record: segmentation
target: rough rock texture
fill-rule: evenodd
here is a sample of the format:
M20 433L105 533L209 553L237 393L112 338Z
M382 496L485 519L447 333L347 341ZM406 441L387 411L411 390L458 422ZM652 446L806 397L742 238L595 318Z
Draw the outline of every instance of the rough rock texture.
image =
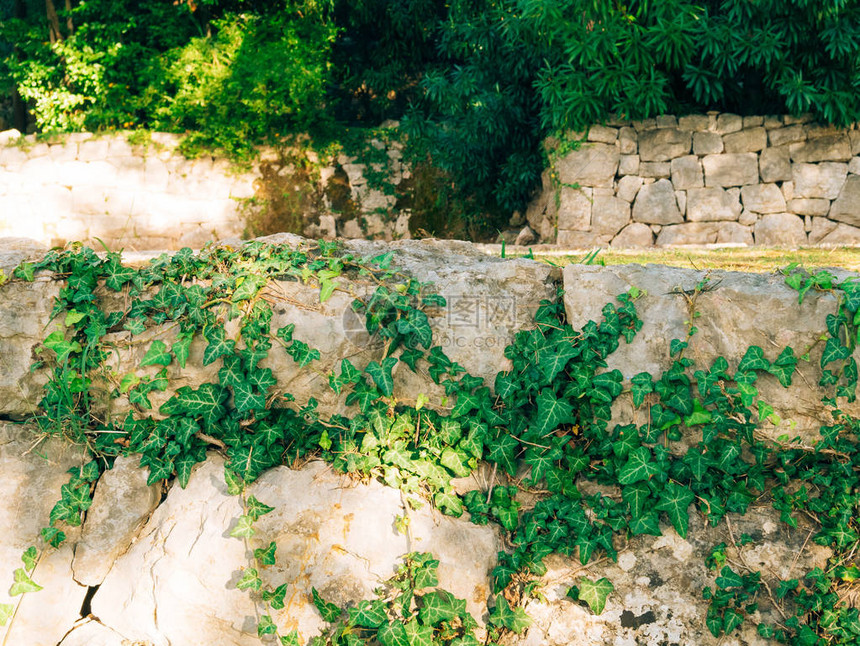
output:
M785 285L783 276L726 272L709 272L654 266L625 265L610 267L569 265L564 269L565 305L568 318L575 328L592 319L599 320L602 306L634 286L647 291L636 303L638 313L644 324L631 344L623 343L608 359L609 369L619 368L627 380L642 370L658 376L670 366L669 346L672 339L685 339L690 314L684 292L691 295L699 283L708 276L707 288L697 296L696 309L702 315L695 320L698 331L691 339L685 356L708 368L716 357L725 356L733 370L750 345L759 345L770 360L774 360L786 345L793 346L798 356L811 345L810 361L798 364L792 387L785 389L770 375L762 375L757 382L763 400L773 405L782 419L782 426L770 429L774 437L785 431L816 439L820 425L830 416L820 401L821 394L804 386L818 383L821 375L819 364L823 344L814 343L825 330L825 316L836 311L836 299L828 293L809 293L799 305L797 292ZM845 410L860 410L857 404L849 404Z
M754 232L759 244L778 246L799 246L808 243L803 220L797 216L789 213L772 213L763 216L757 221Z
M23 566L20 558L23 551L32 545L38 546L40 529L47 525L51 509L60 495L60 487L68 481L67 469L81 466L89 460L85 452L60 438L43 437L33 426L0 422L0 528L0 603L14 603L20 599L20 606L12 623L0 628L0 641L12 646L56 646L79 616L87 589L73 581L71 565L77 529L66 530L68 540L59 550L48 550L38 563L31 578L44 588L40 591L10 598L7 593L12 583L13 569Z
M76 548L73 564L74 578L78 583L88 586L100 585L116 558L127 550L137 531L157 506L161 497L160 485L146 486L148 471L139 467L138 458L118 457L112 469L103 474L95 490L92 505L88 511L81 537Z
M651 184L647 184L640 188L633 206L633 221L650 224L669 224L683 222L683 217L678 208L672 184L669 180L662 179Z
M855 226L860 225L860 175L851 175L846 180L837 198L832 204L829 214L831 219L843 222Z
M314 237L355 236L388 239L409 237L409 211L397 209L394 195L369 186L366 165L343 154L325 164L311 151L262 148L250 168L239 170L226 159L204 156L190 161L179 151L180 136L166 133L151 133L151 145L131 145L125 133L112 134L73 133L53 136L46 142L36 141L34 134L20 140L0 136L0 235L29 236L50 247L83 240L96 247L98 238L113 249L137 250L199 248L212 241L249 232L256 235L291 229ZM386 164L375 164L374 172L384 173L387 181L398 187L411 173L402 163L401 144L374 140L372 145L386 156ZM305 156L304 164L287 162L284 158ZM306 167L315 169L311 180Z
M395 251L394 264L424 282L434 282L436 290L448 299L448 307L430 317L436 340L453 358L475 375L491 379L506 362L503 352L517 330L530 325L541 300L554 296L554 268L534 262L489 257L469 243L431 240L409 241L390 243L353 241L344 246L360 255L378 255L390 249ZM318 289L293 282L272 281L266 289L274 304L273 330L295 322L295 336L321 351L320 373L300 369L286 353L272 353L261 365L272 369L282 388L304 402L314 392L324 413L342 410L342 403L326 385L326 374L348 356L358 367L378 358L382 348L367 337L363 324L351 311L352 295L337 290L327 302L319 303ZM32 351L47 336L50 310L59 285L45 276L32 284L14 281L0 287L0 297L10 305L0 310L0 348L3 352L0 375L0 414L24 416L32 413L41 398L41 388L47 378L44 371L31 372ZM205 340L195 338L186 371L175 365L168 366L171 390L150 395L156 409L177 387L198 385L215 378L220 362L202 367ZM149 346L141 344L112 355L111 366L121 375L138 366ZM416 375L402 368L396 371L395 379L407 394ZM275 243L303 244L304 239L286 233L263 239ZM112 415L124 415L129 406L125 397L110 402ZM372 287L358 280L345 286L360 295ZM108 335L106 341L124 341L127 332ZM168 331L163 338L169 342L174 331Z
M603 197L614 197L633 204L632 222L651 225L652 234L659 234L655 245L672 244L817 244L823 237L821 224L808 242L797 235L796 221L787 215L823 217L852 226L860 225L860 202L853 181L846 183L846 176L860 177L860 139L855 126L842 129L785 116L741 116L714 112L707 115L687 115L678 119L668 114L634 123L632 128L619 122L617 139L612 128L597 129L587 145L603 146L601 157L606 159L613 144L621 156L611 186L607 174L611 164L597 163L601 170L599 183L579 182L577 189L551 181L548 172L543 176L543 188L529 208L529 224L542 241L577 248L599 245L627 246L630 242L630 220L623 222L615 203ZM826 244L837 243L836 236L845 234L844 244L855 245L851 230L832 226ZM578 153L577 164L582 165L590 153ZM732 220L749 229L718 224ZM780 216L753 227L768 214ZM812 232L812 221L805 221L803 233ZM594 222L613 221L613 226L594 226ZM777 222L789 227L779 232ZM660 227L672 227L663 235ZM674 202L669 197L671 184Z
M757 183L759 181L757 156L753 153L743 153L708 155L702 159L704 170L706 186L731 187Z
M595 143L585 145L563 157L558 162L556 167L559 175L559 180L563 183L570 184L577 183L584 186L611 187L619 163L619 153L617 147L605 144Z
M312 463L297 472L284 467L269 470L246 492L276 509L259 520L248 549L277 543L277 564L259 572L266 584L288 584L286 607L271 614L278 625L298 629L303 642L318 633L323 624L309 597L312 586L326 599L341 605L370 598L380 582L392 576L403 555L411 551L430 551L439 561L440 586L467 600L467 609L479 617L483 614L490 589L489 574L500 546L493 529L442 516L428 507L408 512L400 492L377 483L358 484L332 472L324 463ZM93 614L127 639L145 641L155 646L200 643L259 644L255 631L255 608L249 594L234 587L248 561L244 542L227 534L242 511L241 500L226 493L222 459L213 456L193 473L186 490L174 488L139 535L138 541L117 561L93 600ZM410 531L405 537L395 530L396 517L408 514ZM205 622L187 620L205 617Z
M542 579L546 602L531 600L525 607L534 623L525 635L514 641L517 646L564 646L581 643L610 646L661 646L668 644L718 645L723 644L762 646L769 643L758 636L755 626L760 621L776 622L782 619L763 595L759 597L760 609L734 634L715 639L702 621L709 603L702 598L701 590L708 585L713 590L716 573L705 568L705 559L713 547L722 542L733 545L725 523L715 528L707 526L698 513L692 513L688 539L680 538L671 527L662 526L663 537L635 536L619 554L617 563L583 566L576 560L553 556L547 559L548 571ZM777 513L766 507L758 507L745 516L729 515L735 537L747 532L754 542L742 548L743 558L751 567L786 578L797 578L816 566L823 567L830 553L830 549L804 543L810 531L804 524L794 531L779 522ZM596 615L585 606L566 597L567 590L584 576L592 580L605 576L615 585L602 614ZM730 558L737 562L736 550L731 547Z

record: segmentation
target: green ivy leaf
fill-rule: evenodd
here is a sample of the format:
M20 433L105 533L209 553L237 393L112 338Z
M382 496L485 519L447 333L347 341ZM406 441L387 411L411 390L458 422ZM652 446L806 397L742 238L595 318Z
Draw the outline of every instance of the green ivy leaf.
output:
M193 338L193 333L187 333L183 332L178 335L176 340L172 345L172 351L177 360L177 362L182 369L185 369L187 360L190 353L190 349Z
M496 596L496 604L490 614L490 623L501 628L506 628L517 634L521 633L531 625L531 620L525 612L523 608L511 608L504 596L500 594Z
M829 337L825 345L820 362L821 367L823 368L828 364L834 361L844 360L851 355L851 350L845 346L837 338Z
M15 569L13 574L14 582L9 591L9 595L13 597L26 593L36 592L42 589L42 586L38 585L30 578L25 570L21 568Z
M635 518L639 517L645 509L646 502L650 499L650 487L644 482L638 482L625 486L622 490L622 497L629 507L631 516Z
M274 507L269 506L261 502L255 496L249 496L246 503L248 516L254 521L258 520L262 516L267 514L274 510Z
M315 588L312 588L312 599L314 604L320 613L324 621L328 623L335 623L341 614L341 609L335 604L324 601Z
M640 372L631 379L631 392L634 406L637 408L642 405L646 396L655 390L651 374L647 372Z
M380 363L375 361L369 363L366 368L366 371L374 381L382 394L387 397L391 396L393 392L393 383L392 370L398 360L394 357L388 357Z
M273 540L266 548L260 548L254 549L254 558L262 565L268 566L269 565L274 565L276 561L275 553L277 548L276 544Z
M380 627L377 633L377 638L383 646L412 646L406 631L405 625L398 621L386 623Z
M256 533L253 527L254 520L248 515L242 515L237 520L236 526L230 531L230 536L240 538L251 538Z
M434 496L434 505L448 515L455 517L460 517L463 512L463 504L460 498L454 491L444 490L437 492Z
M277 633L277 626L269 615L261 615L257 627L257 632L259 637L263 637L264 635L275 634Z
M142 367L153 365L158 365L167 366L173 361L165 343L160 340L154 340L150 346L140 365Z
M241 590L250 589L258 591L262 588L262 581L258 575L258 571L254 568L248 568L244 570L243 577L236 583L236 588Z
M659 519L657 513L653 511L649 511L640 516L631 518L629 522L629 529L633 535L640 535L645 534L655 536L661 536L661 531L659 525Z
M689 488L672 482L668 482L662 491L659 502L655 507L656 510L665 511L670 521L678 533L682 538L686 538L687 530L689 521L688 510L689 505L696 497Z
M176 471L177 479L182 489L185 489L188 483L194 466L201 461L197 456L190 452L184 452L174 460L174 467Z
M14 605L10 604L0 604L0 626L5 626L8 621L14 613ZM392 645L386 644L383 646L394 646Z
M715 580L716 586L723 590L733 587L737 587L742 588L744 585L744 579L727 565L721 569L720 575Z
M372 600L374 601L362 600L355 608L347 608L350 624L367 628L378 628L384 624L387 620L385 605L381 600Z
M285 597L288 585L285 583L272 590L262 590L262 597L263 601L269 604L274 609L282 609L285 605Z
M542 437L543 437L563 424L568 423L573 421L573 409L572 405L564 401L557 399L553 390L549 388L544 388L537 397L538 412L537 417L533 419L530 427L531 431Z
M237 278L237 286L232 297L232 302L237 302L245 300L249 300L254 297L257 293L266 283L266 279L260 275L251 274L246 276Z
M170 415L178 413L184 413L194 417L200 417L208 426L225 415L224 401L226 397L226 391L220 386L209 383L204 383L195 391L188 386L184 386L178 389L175 395L160 408L161 414Z
M235 348L235 341L226 337L226 330L222 327L213 327L205 328L204 336L208 343L203 356L203 365L206 366L212 363L222 356L233 355Z
M586 577L581 577L579 581L579 599L585 602L596 615L600 615L604 610L607 598L614 590L613 584L606 578L601 578L595 581L591 580Z
M237 412L242 414L265 409L265 396L259 392L248 382L243 381L233 386L234 401L234 405Z
M433 627L422 625L414 618L405 625L405 630L410 646L433 646Z
M770 362L764 357L764 353L761 347L757 346L750 346L747 350L744 356L738 366L738 372L749 372L755 370L768 370L770 366Z
M506 434L502 434L499 438L490 444L489 451L487 458L492 461L500 465L506 472L512 476L516 473L517 467L515 455L519 448L519 444L513 436Z
M27 572L31 572L35 568L38 557L38 552L34 546L30 546L22 553L21 558Z
M639 447L630 452L628 459L624 466L620 470L618 476L618 482L623 485L627 485L641 481L646 481L658 473L660 469L658 464L652 461L652 457L651 450L646 447Z

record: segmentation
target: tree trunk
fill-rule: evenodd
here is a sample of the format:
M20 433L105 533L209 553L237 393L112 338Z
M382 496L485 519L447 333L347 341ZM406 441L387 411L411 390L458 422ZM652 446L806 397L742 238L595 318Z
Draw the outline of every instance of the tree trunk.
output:
M49 35L49 40L52 45L64 39L60 30L59 18L54 5L53 0L45 0L46 8L46 15L48 23Z
M67 29L67 36L71 36L73 32L74 28L72 16L71 11L71 0L65 0L65 8L67 15L66 23Z

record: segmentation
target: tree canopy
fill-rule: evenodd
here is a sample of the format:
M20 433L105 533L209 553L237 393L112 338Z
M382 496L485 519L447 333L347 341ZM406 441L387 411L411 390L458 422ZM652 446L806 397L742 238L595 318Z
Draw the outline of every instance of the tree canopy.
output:
M387 119L397 119L409 153L449 179L465 211L484 214L522 209L533 192L544 164L541 143L547 136L617 117L639 119L663 113L681 114L713 109L748 114L811 112L821 120L845 126L860 117L860 3L854 0L569 0L65 0L6 0L0 4L0 89L29 109L31 127L44 131L148 128L183 133L234 155L295 132L338 137L344 128L372 127Z

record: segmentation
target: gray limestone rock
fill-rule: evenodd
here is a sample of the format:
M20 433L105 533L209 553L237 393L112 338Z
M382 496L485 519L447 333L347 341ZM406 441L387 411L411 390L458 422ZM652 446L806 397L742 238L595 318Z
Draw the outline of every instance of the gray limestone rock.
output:
M583 186L602 187L611 187L618 167L620 154L617 146L600 143L588 143L560 158L556 163L559 179L563 184L572 184L577 183Z
M726 153L717 155L706 155L702 161L704 169L706 186L732 187L759 183L758 159L756 153L740 153L732 154Z
M854 226L860 225L860 176L856 175L849 175L846 180L836 200L832 203L829 214L829 218Z
M667 224L683 222L683 218L677 206L672 183L666 179L661 179L653 183L641 187L633 205L633 221L651 224Z
M772 129L768 131L768 136L769 142L772 147L803 141L806 139L806 132L801 124Z
M691 147L691 132L672 127L653 129L639 133L639 154L642 162L665 162L677 157L689 154Z
M624 248L649 247L653 245L654 235L650 227L646 224L634 222L624 228L611 242L611 247Z
M693 153L696 155L718 154L724 152L724 145L721 137L718 133L710 132L695 132L693 135Z
M734 133L723 135L723 141L726 153L736 153L757 152L763 149L767 146L767 131L762 127L753 127L755 128L745 129Z
M326 600L342 605L372 598L374 589L393 575L403 556L410 551L431 552L439 561L440 586L467 600L467 609L479 619L483 614L491 587L489 575L501 546L495 530L439 514L427 505L418 510L409 510L400 492L377 483L360 484L316 461L294 471L286 467L272 468L248 488L247 494L275 508L255 524L256 534L248 543L228 535L242 511L241 498L227 494L221 457L211 457L194 471L186 489L173 488L129 550L119 558L92 600L93 615L125 638L162 646L173 644L260 644L255 629L256 609L251 595L234 587L248 564L247 549L267 546L271 540L277 544L276 564L259 571L266 585L287 584L286 607L270 613L277 625L297 629L303 644L325 625L309 596L314 586ZM409 530L406 536L395 529L398 516L409 516Z
M646 293L635 303L643 325L631 344L622 343L607 360L609 370L618 368L627 380L643 370L657 376L670 367L669 348L671 339L686 339L686 323L689 319L688 304L683 292L691 293L707 276L706 289L697 296L696 308L702 315L696 319L697 333L691 338L685 355L699 366L710 367L718 355L725 357L733 370L750 345L763 347L767 359L774 360L787 344L799 354L811 346L810 362L799 362L792 387L785 389L771 375L761 375L756 383L763 400L773 405L782 419L781 425L762 427L761 432L772 438L784 432L812 441L819 437L819 427L832 417L821 401L822 394L816 386L821 376L820 359L823 348L817 340L825 328L826 315L836 312L837 300L830 292L808 293L802 303L798 303L797 292L786 285L781 275L689 270L657 266L624 265L601 267L569 265L564 270L565 306L568 318L575 329L589 320L600 320L603 305L635 286ZM850 409L860 409L860 404L849 404Z
M830 134L801 142L791 144L789 148L791 157L793 162L848 162L851 157L851 148L847 133Z
M630 216L631 208L629 203L617 197L612 196L611 191L609 195L598 193L596 188L592 212L592 232L601 235L615 236L618 232L630 222Z
M749 228L736 222L688 222L682 224L666 226L659 232L656 243L657 246L674 246L720 244L752 245L753 241Z
M741 189L741 198L744 208L757 213L778 213L786 211L786 204L781 191L776 184L760 184L745 186Z
M768 183L774 182L792 180L791 163L788 147L782 146L780 147L770 147L761 151L759 158L759 166L761 181Z
M825 199L807 198L796 198L788 202L787 207L788 212L800 215L817 216L826 216L830 210L831 202Z
M802 163L792 163L792 176L794 196L802 198L819 198L832 200L837 198L845 182L847 174L847 163L823 162L818 164Z
M671 177L673 185L676 190L683 190L700 187L704 186L702 166L697 156L691 155L673 159L671 162Z
M566 230L589 231L591 227L593 189L589 187L575 188L568 186L561 186L560 191L557 220L559 230Z
M756 244L770 246L788 246L793 247L805 245L808 241L804 226L804 219L789 213L773 213L762 216L755 225L754 234Z
M20 606L12 623L0 628L0 641L10 645L33 646L55 646L78 619L87 588L73 581L71 565L79 529L66 528L67 540L59 549L48 549L37 564L31 578L44 589L13 598L6 594L12 583L13 571L21 566L21 554L28 546L40 546L40 530L49 524L50 512L59 496L60 488L69 481L68 469L81 466L90 460L85 451L60 437L47 437L34 426L0 422L0 528L0 604L15 604L20 598Z
M726 190L718 187L711 187L707 188L692 188L687 191L687 220L691 222L737 220L741 212L741 205L738 199L729 194Z
M81 538L77 546L72 566L75 580L82 585L91 586L100 585L116 558L128 549L136 532L158 505L161 497L160 485L146 486L148 471L139 467L139 458L118 457L112 469L104 473L97 484L92 503L83 526Z

